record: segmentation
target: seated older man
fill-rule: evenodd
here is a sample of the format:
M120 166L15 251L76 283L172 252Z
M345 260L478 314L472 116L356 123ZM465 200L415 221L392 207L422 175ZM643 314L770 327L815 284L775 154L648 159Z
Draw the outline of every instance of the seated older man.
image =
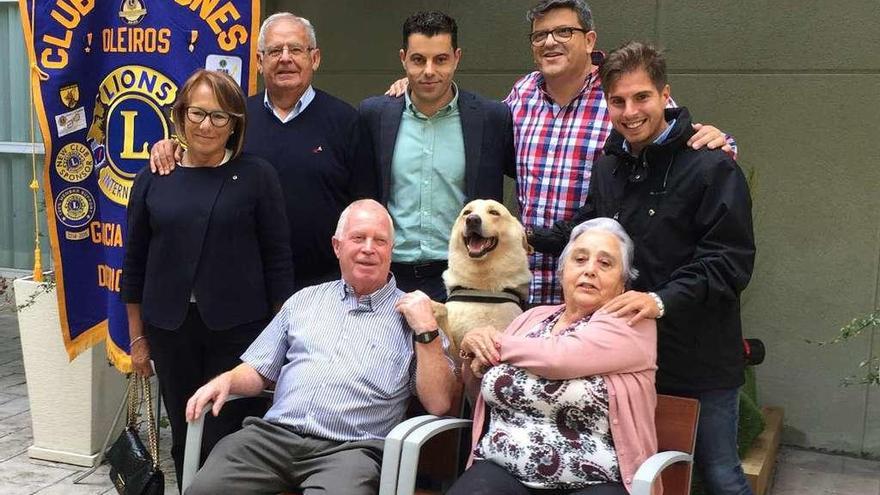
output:
M377 491L384 436L403 418L409 397L415 394L430 414L445 414L460 391L447 355L445 337L440 334L427 296L419 291L403 295L389 271L394 236L392 222L386 210L374 200L355 201L342 212L332 241L343 279L303 289L288 300L271 323L242 356L243 363L200 388L187 403L187 420L197 418L209 401L214 402L213 412L216 416L229 394L252 396L275 386L274 404L263 418L246 418L243 429L218 443L186 494L247 493L273 493L300 488L304 494L371 494Z

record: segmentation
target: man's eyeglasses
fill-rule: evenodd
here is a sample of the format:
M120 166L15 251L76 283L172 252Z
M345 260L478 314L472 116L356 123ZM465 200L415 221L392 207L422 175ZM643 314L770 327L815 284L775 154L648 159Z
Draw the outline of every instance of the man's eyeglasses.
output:
M279 45L277 46L269 47L261 51L267 57L274 60L279 59L283 54L286 49L288 54L294 57L300 57L310 52L316 48L312 47L306 47L299 45Z
M186 119L195 124L200 124L204 121L206 117L209 117L212 125L216 127L224 127L229 124L230 120L234 117L238 117L241 115L223 111L208 111L199 107L193 106L188 106L186 109Z
M530 41L533 46L538 46L544 43L548 36L552 34L553 38L560 43L565 43L570 40L575 32L587 33L588 31L582 28L570 27L559 27L552 30L532 31L528 36Z

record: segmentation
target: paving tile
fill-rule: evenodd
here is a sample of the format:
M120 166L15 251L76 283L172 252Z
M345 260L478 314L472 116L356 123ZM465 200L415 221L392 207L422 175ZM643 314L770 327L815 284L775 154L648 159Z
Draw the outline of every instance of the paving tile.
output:
M32 426L32 420L29 409L28 409L20 413L13 415L3 419L3 423L11 426L16 429L31 428Z
M29 410L27 410L18 414L12 415L0 420L0 435L5 435L25 429L31 430L30 429L32 425Z
M30 484L16 484L0 481L0 488L2 491L3 495L32 495L44 485Z
M784 461L786 465L810 470L814 470L820 473L843 473L844 456L837 456L825 453L799 449L787 448L782 451L780 456Z
M857 477L850 475L835 475L832 480L832 486L828 491L830 495L875 495L880 494L880 480L876 477Z
M0 364L11 363L22 359L22 354L20 346L20 342L12 341L0 343L0 349L4 349L7 345L10 346L16 346L16 348L12 348L4 351L0 351Z
M29 463L40 466L56 468L70 472L80 472L86 470L81 466L59 462L48 461L40 459L36 459L28 458L25 456Z
M806 492L802 489L780 489L774 485L769 492L768 495L825 495L820 492Z
M115 489L109 478L108 470L104 469L103 472L97 472L81 481L80 483L74 484L73 481L80 473L73 473L69 476L55 484L42 489L34 493L41 495L97 495L107 493L109 488L112 493L116 493Z
M864 459L849 457L844 458L843 472L847 474L851 474L871 476L880 479L880 461L874 460Z
M29 459L24 453L0 463L0 492L7 494L20 492L12 492L8 490L19 487L30 487L32 491L20 493L33 493L40 488L54 484L70 475L72 470L63 468L63 464L46 463Z
M27 397L19 397L0 404L0 425L2 425L6 418L29 410L29 403Z
M26 378L24 373L20 373L16 372L2 377L0 377L0 389L7 393L9 388L18 385L26 383Z
M4 435L0 439L0 462L4 461L26 452L27 448L33 444L33 440L32 433L30 428L23 428Z
M817 494L822 493L822 490L830 489L832 485L829 479L831 475L813 470L805 469L780 463L777 467L777 470L773 485L773 494L775 495L779 492L794 491L805 493L807 492Z
M13 361L2 364L0 364L0 377L8 375L14 373L24 373L24 368L23 361L20 359Z
M3 389L6 394L14 395L20 397L28 395L27 384L28 383L24 382L19 384L6 387Z

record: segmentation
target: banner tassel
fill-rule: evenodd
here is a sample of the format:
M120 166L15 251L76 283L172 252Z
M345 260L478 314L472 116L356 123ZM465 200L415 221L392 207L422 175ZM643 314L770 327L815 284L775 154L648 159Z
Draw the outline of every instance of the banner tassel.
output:
M32 151L31 155L32 163L32 180L29 186L32 192L34 211L34 256L33 279L36 282L43 282L43 273L41 257L39 217L38 197L39 183L37 179L36 162L36 146L34 132L34 110L36 104L33 93L33 84L29 84L29 98L31 103L29 113L29 127L30 141L32 145ZM34 62L30 63L31 73L31 78L36 77L42 81L48 80L49 76ZM35 6L36 0L31 5L31 28L30 32L31 36L31 43L33 46L34 21Z

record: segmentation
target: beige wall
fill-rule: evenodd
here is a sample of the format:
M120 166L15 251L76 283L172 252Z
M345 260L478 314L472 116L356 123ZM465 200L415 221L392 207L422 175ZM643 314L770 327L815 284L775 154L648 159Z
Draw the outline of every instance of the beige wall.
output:
M868 335L851 344L819 349L803 339L829 339L843 323L880 305L880 156L877 145L880 122L880 4L877 0L827 1L629 1L593 0L600 49L607 50L630 38L654 40L667 49L673 94L679 104L688 106L698 120L713 123L735 135L741 146L740 165L757 173L753 188L758 246L757 269L744 299L744 323L747 336L763 338L768 347L768 361L757 369L761 402L786 408L785 442L797 445L880 455L880 388L838 386L842 377L856 372L858 361L880 354L880 338ZM356 104L363 97L381 92L401 74L398 57L401 23L408 14L421 9L442 9L458 19L463 57L457 79L462 86L495 98L504 97L515 79L531 67L524 13L531 1L282 1L266 2L265 11L292 10L314 21L324 59L316 85Z

